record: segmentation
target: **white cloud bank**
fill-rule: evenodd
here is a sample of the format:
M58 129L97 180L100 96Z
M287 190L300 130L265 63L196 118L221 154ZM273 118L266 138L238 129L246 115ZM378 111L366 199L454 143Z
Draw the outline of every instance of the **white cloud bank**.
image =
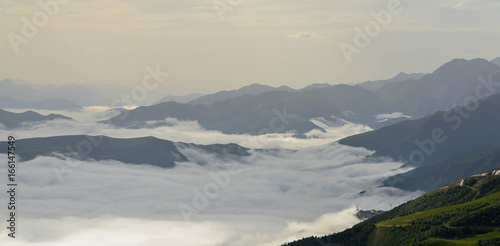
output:
M203 166L193 163L179 163L174 169L164 169L146 165L133 165L112 161L87 162L59 159L52 157L41 157L18 164L19 201L18 238L13 240L7 237L6 228L0 228L0 242L6 242L10 245L164 245L206 245L229 246L257 245L262 246L275 245L312 235L324 235L350 227L359 221L353 214L356 203L362 209L389 209L391 204L399 204L421 193L408 193L392 188L377 188L384 178L398 173L400 164L391 160L375 160L368 157L373 152L360 148L356 148L330 143L341 137L369 130L365 126L351 125L336 126L320 120L328 131L308 139L295 139L288 135L280 134L264 136L226 135L219 132L203 130L196 122L179 122L171 119L172 127L139 130L102 128L94 123L98 120L109 118L112 113L88 108L84 113L69 113L76 121L57 120L37 125L31 125L12 131L0 130L0 136L15 135L18 139L32 137L75 134L103 134L115 137L127 137L154 136L171 140L209 144L216 140L220 143L234 142L251 147L277 148L282 147L299 150L295 152L285 151L267 154L256 152L238 162L229 160L219 160L216 156L190 149L181 150L191 158L208 164ZM6 201L8 195L4 191L0 195L0 201ZM0 177L6 177L6 168L0 168ZM62 173L62 182L55 173L54 167ZM189 216L179 206L191 208ZM0 179L0 185L5 186L6 179ZM0 217L8 211L0 208ZM0 155L0 159L6 159L6 155Z
M365 158L371 151L334 144L318 148L305 149L295 152L283 152L277 155L255 153L239 163L232 161L224 162L209 154L190 150L190 155L209 163L204 167L193 163L180 163L175 169L163 169L146 165L131 165L114 161L84 162L73 160L62 160L51 157L41 157L18 165L19 200L18 239L11 245L84 245L89 242L95 242L99 245L131 245L139 243L146 245L162 245L166 242L175 242L179 245L274 245L312 235L324 235L350 227L359 221L353 214L353 206L358 203L361 209L388 209L390 204L398 204L419 193L409 194L393 188L375 189L384 177L397 173L396 169L401 164L389 161L379 163ZM220 174L226 171L228 165L238 168L236 174L231 174L226 185L208 191L204 188L215 182L212 174ZM199 208L189 216L189 222L185 221L179 205L195 208L196 189L209 201L203 208ZM61 183L54 172L54 166L68 168ZM5 229L0 229L0 241L8 240ZM358 195L362 190L371 190L365 195ZM6 169L1 169L0 176L6 176ZM0 200L7 199L6 194L1 194Z
M345 137L371 130L369 127L348 122L344 122L338 125L329 125L328 121L319 119L313 119L312 122L327 130L326 133L314 130L307 135L310 139L299 139L291 137L294 134L270 134L258 136L244 135L232 135L224 134L218 131L213 131L204 129L195 121L179 121L175 119L166 119L170 126L166 126L150 129L116 129L104 124L96 124L97 121L105 120L117 115L118 113L114 111L109 111L104 107L88 107L82 112L53 111L41 110L33 110L39 113L46 115L52 113L57 113L73 118L73 121L65 120L55 120L42 123L31 124L27 124L17 129L10 131L5 131L0 128L0 135L10 132L14 132L18 138L26 138L84 134L91 135L104 135L112 137L125 138L130 138L148 136L152 136L176 142L183 142L200 144L227 143L236 143L242 146L250 148L280 148L297 149L315 146L320 146L331 143ZM17 112L23 112L27 110L17 110L7 109L8 111Z

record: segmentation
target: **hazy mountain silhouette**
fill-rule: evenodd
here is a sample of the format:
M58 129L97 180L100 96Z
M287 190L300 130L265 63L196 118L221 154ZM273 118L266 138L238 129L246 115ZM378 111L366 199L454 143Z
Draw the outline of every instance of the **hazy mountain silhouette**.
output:
M500 57L498 57L494 59L490 61L490 62L495 64L499 66L500 68Z
M225 91L221 91L213 94L202 96L189 102L191 104L199 104L210 105L215 102L222 101L227 99L234 98L245 95L254 95L265 92L274 91L295 91L291 88L286 86L282 86L277 88L265 85L257 84L252 84L241 88L237 90Z
M57 119L66 119L70 120L71 118L62 115L56 114L50 114L46 116L37 113L32 111L28 111L21 113L15 113L7 111L0 109L0 124L1 124L8 128L14 128L18 127L23 123L34 122L38 122Z
M436 164L418 168L403 174L392 177L385 181L385 185L397 187L406 190L418 190L429 191L440 187L457 179L467 177L477 173L481 173L499 167L500 159L500 149L487 149L476 152L468 153L459 153L451 158Z
M465 59L455 59L445 64L432 73L424 76L418 80L412 79L386 85L376 91L378 95L392 106L392 111L397 112L401 112L407 115L418 117L426 116L441 110L447 110L455 106L464 97L474 93L475 89L479 86L481 86L480 77L487 80L489 76L496 73L500 73L499 67L483 59L463 60Z
M80 106L110 105L111 100L101 95L95 93L82 86L72 84L70 85L55 87L57 86L48 86L37 89L27 84L17 84L8 79L0 81L0 86L2 89L0 92L0 96L10 97L20 101L28 102L54 100L64 100L72 102Z
M55 110L62 110L75 111L79 111L83 109L82 107L70 101L64 100L48 100L36 102L27 102L21 101L8 97L0 96L0 108L21 109L32 109Z
M498 66L483 59L466 60L462 59L455 59L443 65L431 74L401 74L389 80L366 82L361 85L373 88L381 87L374 92L360 86L344 85L314 84L299 90L283 87L276 88L263 85L255 84L232 91L224 91L209 95L203 96L190 102L191 106L179 104L157 104L161 106L148 109L142 107L123 114L110 120L113 125L123 127L146 127L145 122L154 120L161 121L168 117L176 118L182 120L196 120L206 129L219 131L230 134L240 134L247 133L255 135L264 133L294 131L300 135L314 129L324 130L308 120L312 118L322 117L332 120L338 119L368 125L375 129L395 123L405 119L404 117L389 119L382 119L375 117L380 114L389 114L397 112L417 118L430 115L440 110L447 110L457 105L464 97L474 93L477 86L483 86L480 77L487 81L491 75L500 76L500 72ZM295 116L292 121L284 120L285 125L275 123L276 111L284 111ZM159 122L151 127L163 125ZM195 107L190 107L197 104L201 106ZM129 117L124 117L126 113Z
M338 142L342 144L374 150L376 156L388 156L417 168L409 173L390 178L386 181L387 185L396 186L401 188L414 190L418 189L431 190L455 179L490 169L498 166L497 160L500 155L500 132L498 128L500 121L500 94L496 94L479 103L477 110L471 110L476 107L458 107L448 111L441 111L431 116L416 120L408 120L377 130L345 138Z
M312 84L305 87L299 90L303 90L305 91L318 89L330 87L331 85L332 84L324 83L314 83L316 84Z
M154 104L158 104L164 102L169 102L171 101L179 103L187 103L197 99L203 96L205 96L204 94L192 93L187 95L181 96L168 95L155 102Z
M497 130L500 123L500 94L496 94L479 103L477 110L471 111L466 108L458 107L448 111L440 111L431 116L415 120L407 120L387 127L342 139L339 143L357 147L364 147L368 149L376 151L376 155L385 156L389 156L397 160L401 157L408 160L411 153L417 150L426 153L416 142L423 142L428 143L434 131L442 132L448 137L444 143L435 143L435 150L430 154L425 156L425 161L415 161L411 163L420 163L419 166L434 164L452 157L460 153L464 153L478 151L491 148L500 148L500 131ZM437 137L440 134L434 133ZM428 146L426 149L433 149Z
M162 103L148 107L140 107L112 118L107 122L120 127L144 127L147 121L163 120L168 117L184 120L196 120L205 128L209 130L217 130L228 134L245 133L256 135L265 133L293 131L300 135L314 129L324 130L308 120L318 117L330 118L334 116L349 121L366 123L367 124L376 121L374 115L387 112L388 105L375 94L359 86L341 85L336 85L318 89L294 91L275 90L252 95L245 95L213 103L209 106L202 104L193 105L189 104L180 104L173 102Z
M416 80L420 79L427 74L423 73L415 73L407 74L403 72L402 72L390 79L385 80L367 81L360 84L359 85L364 88L372 91L376 91L387 85L393 84L399 82L412 79Z
M189 121L196 120L207 112L208 107L204 105L199 105L181 104L171 101L149 106L142 106L132 110L124 111L119 115L103 122L104 123L109 123L116 126L123 127L132 127L136 128L139 127L148 121L160 121L166 118L174 118L185 121Z
M200 161L198 160L190 160L179 151L179 148L193 148L201 150L207 153L214 154L221 158L238 159L244 156L249 156L247 149L235 144L225 144L201 145L182 143L178 143L153 137L145 137L125 139L100 136L72 135L74 136L60 136L40 138L22 139L17 140L16 144L23 147L17 149L16 152L23 161L28 161L40 156L60 156L61 155L82 160L114 160L131 164L147 164L165 168L170 168L176 166L175 162ZM78 154L79 147L82 143L92 147ZM0 149L0 153L6 153L7 147ZM8 142L0 142L0 146L6 146ZM206 163L198 163L202 165Z

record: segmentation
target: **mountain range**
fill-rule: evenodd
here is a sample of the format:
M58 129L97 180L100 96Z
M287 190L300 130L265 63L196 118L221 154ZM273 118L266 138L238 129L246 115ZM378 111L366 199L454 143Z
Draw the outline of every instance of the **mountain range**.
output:
M159 100L153 103L153 104L157 104L165 102L169 102L171 101L179 103L188 103L200 97L204 96L204 94L193 93L186 95L182 96L168 95L163 97Z
M258 135L267 133L292 131L299 137L312 129L325 130L309 121L314 118L322 118L340 122L350 122L368 125L375 129L383 127L411 117L418 118L430 115L440 110L447 110L472 93L499 70L498 66L483 59L466 60L457 58L445 64L430 74L400 74L391 80L385 81L366 82L360 85L338 85L316 84L297 91L287 87L277 88L255 84L235 91L225 91L200 97L186 104L167 102L132 110L107 121L117 127L144 127L148 121L162 121L166 118L176 118L180 120L196 120L207 130L216 130L229 134L246 134ZM291 120L280 118L282 124L276 123L277 112L286 111L286 113L295 116ZM380 119L379 115L391 115L396 112L406 117ZM375 90L364 89L363 85Z
M93 92L82 86L76 85L75 84L57 87L53 86L48 86L37 88L28 84L18 84L9 79L0 80L0 86L2 89L0 92L0 96L7 97L24 102L31 102L53 100L63 100L71 102L81 106L110 105L110 100L104 96ZM7 107L0 105L2 109Z
M270 86L257 84L252 84L241 88L237 90L225 91L221 91L213 94L207 95L202 96L189 102L189 104L203 104L208 106L216 102L224 101L224 100L238 97L246 95L256 95L260 93L268 92L273 91L285 91L292 92L296 90L286 86L283 86L276 88Z
M7 111L0 109L0 124L4 125L7 129L11 129L16 128L20 126L24 123L36 122L49 121L47 120L62 119L70 120L72 118L57 114L50 114L46 116L37 113L32 111L28 111L21 113L15 113Z
M389 104L387 108L380 109L386 113L401 112L406 115L417 117L425 116L439 110L445 110L451 107L454 101L470 91L479 76L486 77L498 68L500 57L489 62L483 59L466 60L456 59L444 65L432 74L418 73L409 74L401 73L390 79L364 82L358 85L374 93ZM0 92L0 97L5 97L0 102L0 108L21 108L78 110L78 107L95 106L109 106L124 95L130 95L132 90L126 86L101 84L70 84L63 86L46 85L42 86L18 79L5 79L0 82L0 87L5 89ZM168 95L169 90L160 88L148 92L148 96L140 102L133 102L134 105L151 105L171 101L179 103L202 104L209 106L214 103L249 95L255 95L272 91L301 92L331 87L329 84L312 84L301 89L296 90L286 86L274 87L257 84L253 84L236 90L222 91L207 95L194 93L182 96ZM114 106L124 106L127 102L119 101L119 105ZM391 121L381 125L387 125L396 121ZM375 122L374 126L379 127Z
M22 101L8 97L4 96L0 96L0 104L2 108L11 109L30 109L53 110L58 110L77 111L81 111L83 108L79 105L67 100L60 100L54 99L42 101Z
M0 99L0 108L31 109L66 110L72 111L79 110L83 107L92 106L123 106L150 105L156 102L161 98L165 97L161 100L176 100L180 102L188 102L202 95L195 94L186 96L166 96L169 91L168 89L157 88L148 92L147 96L140 101L132 100L133 89L126 86L111 84L94 84L90 83L80 84L69 84L61 86L51 85L38 85L24 80L16 79L5 79L0 82ZM128 97L128 100L122 99Z
M359 224L343 232L320 238L308 238L286 245L291 246L323 245L321 240L332 241L345 245L436 245L459 244L461 240L481 245L498 245L494 238L500 237L500 174L499 168L500 158L500 108L500 57L489 61L482 59L454 59L428 74L400 74L388 80L369 81L355 85L313 84L298 90L286 86L276 87L254 84L236 90L224 91L206 95L165 96L150 106L141 106L132 110L116 109L118 115L102 122L116 127L135 128L152 128L169 125L165 118L175 118L181 121L197 121L203 128L229 134L248 134L255 135L291 132L298 138L313 130L326 131L311 120L319 119L333 125L341 125L349 122L371 126L374 130L342 139L337 143L372 150L375 157L389 157L414 169L384 180L384 185L407 190L433 191L421 197ZM201 145L190 143L178 143L153 137L124 139L101 136L75 135L25 139L19 139L16 143L23 147L16 151L24 162L39 156L71 157L83 160L114 160L138 165L146 164L169 169L183 162L196 162L201 165L207 164L183 154L184 149L194 149L214 155L220 159L238 160L249 155L250 150L235 144L221 144ZM81 106L108 105L112 99L126 93L127 88L102 85L35 86L26 81L6 79L0 82L0 108L28 108L56 110L82 110ZM0 123L8 129L14 129L26 123L71 118L54 114L44 116L35 112L13 113L0 109ZM1 148L0 153L5 153L7 148Z
M208 106L204 104L180 104L173 102L168 102L146 107L139 107L112 118L106 122L118 127L144 127L148 121L161 121L167 118L176 118L180 120L196 120L205 128L209 130L217 130L227 134L247 134L257 135L275 132L279 133L293 131L300 135L315 129L324 130L310 121L311 118L322 117L334 120L336 116L349 121L368 123L374 120L375 115L385 112L380 110L386 107L385 103L373 93L359 86L341 85L336 85L318 89L299 91L286 91L278 90L265 92L254 95L245 95L212 103Z
M185 143L178 143L153 137L145 137L125 139L102 136L75 135L71 136L59 136L39 138L21 139L16 140L16 144L23 147L16 150L22 161L28 161L40 156L44 156L69 157L81 160L114 160L126 163L135 164L147 164L164 168L171 168L176 166L176 162L179 163L190 161L197 162L200 160L191 160L183 154L181 150L185 148L197 149L206 153L213 154L222 159L227 159L238 160L242 157L250 155L247 149L235 144L224 144L201 145ZM7 147L0 149L0 153L6 153ZM7 142L0 142L0 146L7 146ZM207 163L198 163L202 165Z
M464 153L460 153L446 160L433 165L421 167L405 173L391 177L384 182L386 186L391 186L406 190L417 190L430 191L460 178L466 177L476 173L480 173L500 166L500 148L494 149L487 149L475 152Z
M482 170L480 164L485 162L478 160L469 163L476 166L472 169L443 168L451 162L457 164L456 159L463 160L465 155L478 155L473 152L487 151L500 147L500 132L498 128L500 121L500 94L496 94L478 102L477 107L457 107L448 111L440 111L431 116L416 120L407 120L387 127L342 139L338 143L356 147L363 147L375 151L376 156L388 156L418 168L405 176L411 176L418 173L434 173L428 177L438 177L433 182L423 183L416 180L417 177L423 178L424 175L416 176L412 179L404 178L398 185L393 180L394 185L408 189L422 189L426 190L433 189L461 175L470 175L478 171L485 171L484 168L491 168L486 164Z
M392 84L408 80L416 80L420 79L427 74L423 73L415 73L407 74L403 72L399 73L399 74L392 78L385 80L367 81L360 84L359 85L366 89L370 90L371 91L377 91L383 87Z
M471 60L459 59L455 59L445 64L432 73L424 76L419 80L412 79L386 85L376 91L377 95L389 103L392 107L390 111L394 112L398 112L418 118L423 117L441 110L447 110L453 107L466 96L473 94L477 87L482 85L482 80L488 80L489 76L496 74L500 75L498 66L484 59L475 59Z

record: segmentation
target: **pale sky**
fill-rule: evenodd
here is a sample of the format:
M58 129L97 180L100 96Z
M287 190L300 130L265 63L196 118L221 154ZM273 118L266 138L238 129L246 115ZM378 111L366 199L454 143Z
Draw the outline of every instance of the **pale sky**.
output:
M340 48L342 42L354 46L355 28L365 29L366 24L376 20L370 13L388 9L389 0L291 0L287 1L261 0L73 0L48 8L56 14L44 20L45 11L36 1L18 0L0 0L0 78L17 78L40 84L91 83L112 83L130 86L137 85L146 74L145 67L158 65L171 74L162 87L178 87L208 91L238 88L253 83L275 86L284 85L300 88L313 83L351 83L392 77L400 72L430 72L453 58L485 58L489 60L500 56L500 0L400 0L401 14L392 14L390 23L380 31L360 53L351 55L351 63L347 62ZM23 16L32 24L34 16L38 32L30 37L23 34ZM214 6L214 1L231 8L220 15ZM23 39L23 43L17 43L17 54L11 41L14 34ZM41 0L46 3L57 0Z

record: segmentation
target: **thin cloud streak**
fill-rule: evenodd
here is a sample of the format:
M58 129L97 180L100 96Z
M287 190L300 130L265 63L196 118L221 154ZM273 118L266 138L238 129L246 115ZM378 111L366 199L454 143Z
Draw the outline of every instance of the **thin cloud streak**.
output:
M180 121L176 119L165 119L170 126L148 129L130 129L114 128L104 124L96 124L96 122L108 119L119 114L114 111L109 111L104 107L87 107L81 112L33 110L42 114L57 113L73 118L73 120L56 120L40 123L26 124L15 130L18 138L29 138L68 135L103 135L120 138L126 137L130 138L148 136L153 136L176 142L183 142L201 144L213 144L215 138L217 143L225 144L228 143L235 143L248 148L282 148L291 149L304 148L329 144L347 136L357 134L371 130L369 127L348 122L338 125L328 125L326 121L318 121L313 119L312 121L328 131L322 132L315 130L307 134L309 139L300 139L294 138L292 133L276 134L270 134L262 136L240 135L230 135L215 131L211 131L204 129L195 121ZM23 112L26 110L12 110L6 109L13 112ZM0 133L8 131L0 129Z

